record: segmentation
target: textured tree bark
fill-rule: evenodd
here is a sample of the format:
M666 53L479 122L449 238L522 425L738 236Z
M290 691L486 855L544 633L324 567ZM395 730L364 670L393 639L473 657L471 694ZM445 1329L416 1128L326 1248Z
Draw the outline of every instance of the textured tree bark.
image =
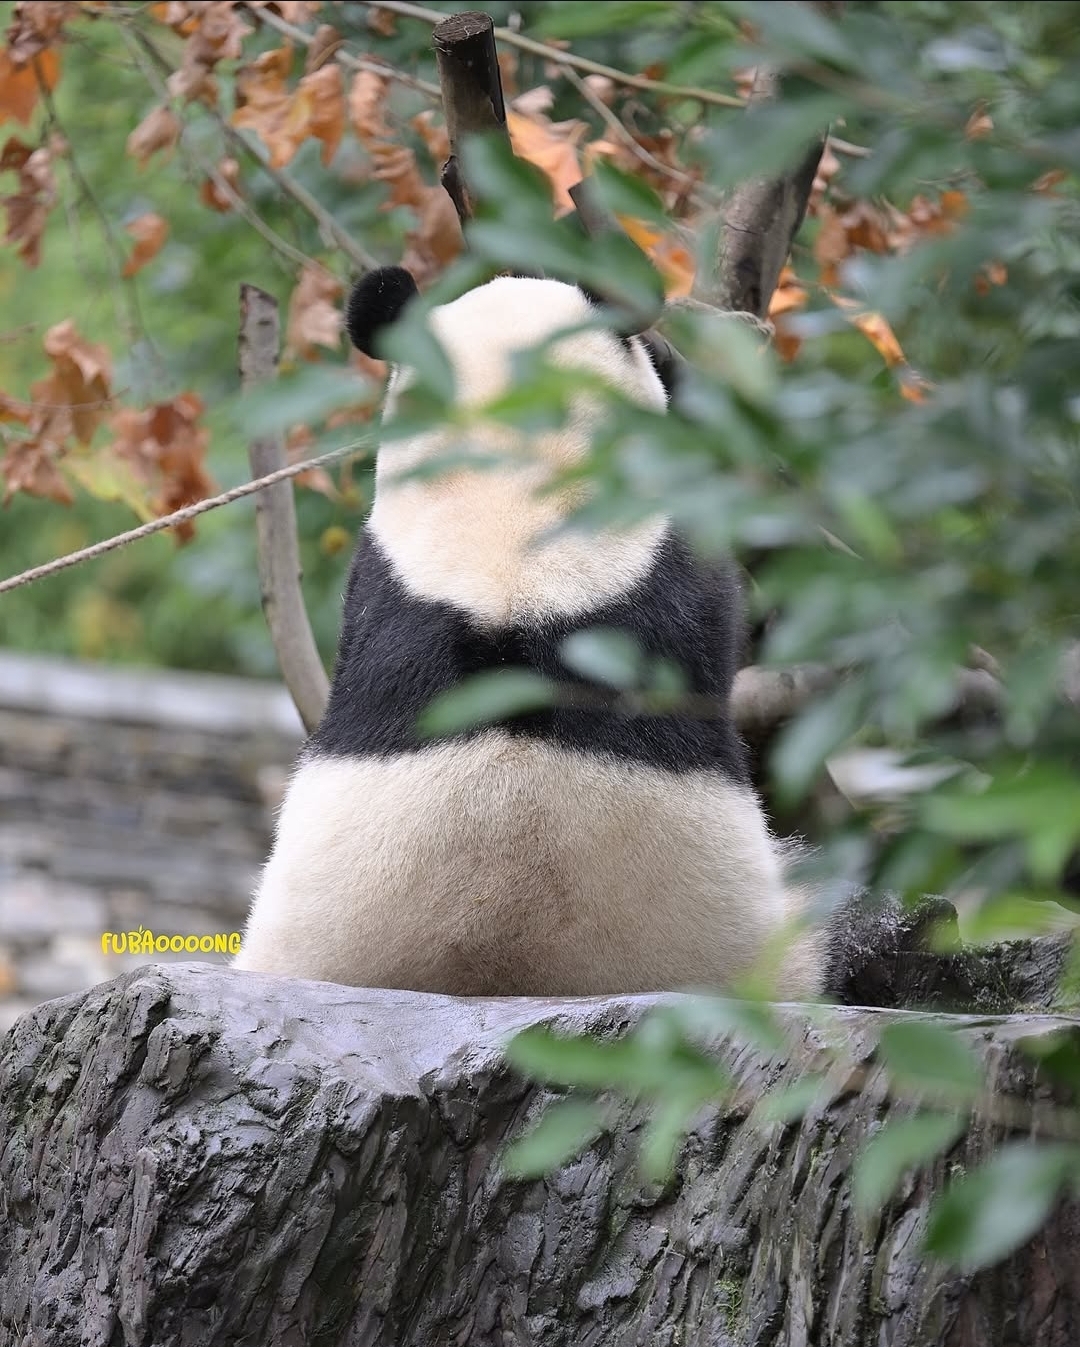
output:
M634 1161L641 1112L628 1103L588 1153L542 1182L511 1180L500 1165L502 1147L550 1098L503 1068L500 1047L511 1032L541 1020L609 1035L634 1022L656 999L470 1001L306 983L191 965L149 967L24 1016L0 1048L0 1341L11 1347L627 1347L776 1347L818 1343L834 1347L1072 1347L1080 1329L1080 1206L1062 1203L1043 1232L1004 1264L972 1277L920 1258L919 1239L929 1199L946 1170L984 1155L993 1135L980 1124L928 1173L910 1178L882 1214L857 1220L848 1197L851 1160L870 1130L896 1109L870 1056L884 1012L837 1009L832 1032L867 1069L861 1094L844 1080L798 1124L753 1125L747 1105L763 1088L796 1080L822 1041L802 1007L783 1009L791 1047L779 1061L726 1041L716 1045L739 1083L740 1105L703 1112L682 1150L676 1176L665 1186L643 1184ZM1045 1096L1016 1040L1080 1022L1047 1015L965 1020L959 1029L982 1057L989 1091L1040 1107Z
M470 135L496 132L508 137L507 123L492 19L485 12L468 11L451 15L433 29L433 42L451 153L441 172L441 183L453 201L463 227L472 216L472 198L461 170L460 157L462 139Z

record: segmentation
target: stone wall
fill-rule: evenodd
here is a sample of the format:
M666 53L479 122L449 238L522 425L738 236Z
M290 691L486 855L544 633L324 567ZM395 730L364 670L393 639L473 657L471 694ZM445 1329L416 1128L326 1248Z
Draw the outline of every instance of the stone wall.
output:
M288 693L274 684L199 675L136 672L30 657L0 650L0 1033L29 1006L112 977L152 956L103 953L102 934L146 928L156 935L199 935L240 931L255 877L269 846L273 814L302 732ZM200 958L221 963L228 955L154 954L152 960Z

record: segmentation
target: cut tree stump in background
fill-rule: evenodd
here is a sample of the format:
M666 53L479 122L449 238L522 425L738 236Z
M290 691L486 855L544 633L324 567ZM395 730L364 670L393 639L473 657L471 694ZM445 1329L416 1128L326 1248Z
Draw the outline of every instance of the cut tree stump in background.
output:
M662 1347L867 1347L1070 1347L1080 1339L1080 1205L1061 1203L1042 1232L1006 1262L972 1276L923 1259L918 1246L930 1199L949 1169L980 1160L999 1134L981 1123L929 1172L910 1177L880 1216L860 1221L850 1203L851 1164L870 1131L897 1111L872 1063L860 1094L845 1079L799 1123L754 1127L744 1105L703 1112L681 1152L676 1177L664 1187L644 1185L635 1168L643 1111L619 1104L615 1124L584 1156L542 1181L510 1180L500 1164L502 1149L552 1096L506 1071L500 1047L512 1032L539 1021L609 1035L635 1022L658 998L462 1000L388 991L368 991L182 964L146 968L26 1015L0 1046L0 1341L7 1347ZM983 1062L988 1092L1038 1110L1049 1097L1016 1040L1080 1025L1068 1017L1035 1015L953 1021ZM726 1041L716 1045L746 1099L793 1080L815 1059L821 1038L800 1006L779 1011L792 1043L783 1062ZM858 1062L867 1064L883 1020L896 1012L836 1009L833 1034Z

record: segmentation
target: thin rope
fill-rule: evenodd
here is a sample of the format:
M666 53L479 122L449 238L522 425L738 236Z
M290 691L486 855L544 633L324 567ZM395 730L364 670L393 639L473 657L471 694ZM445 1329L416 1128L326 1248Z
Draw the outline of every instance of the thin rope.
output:
M166 529L183 523L211 510L230 503L307 471L359 452L366 446L353 443L296 464L290 465L236 487L216 496L205 499L130 530L24 571L0 582L0 594L18 588Z

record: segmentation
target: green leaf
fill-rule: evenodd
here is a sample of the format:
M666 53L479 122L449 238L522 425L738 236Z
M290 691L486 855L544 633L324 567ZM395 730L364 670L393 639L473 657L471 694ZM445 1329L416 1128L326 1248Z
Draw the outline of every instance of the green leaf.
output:
M619 689L628 689L640 685L642 673L642 655L637 642L630 633L615 629L593 628L575 632L562 642L560 653L563 663L573 672L586 679Z
M874 1135L858 1156L854 1170L853 1193L856 1204L862 1211L869 1212L879 1209L892 1194L905 1170L924 1164L951 1146L964 1130L965 1120L958 1114L924 1114L892 1120Z
M593 186L598 200L611 214L626 216L653 224L666 231L670 226L668 215L657 193L639 178L622 172L603 160L598 160L594 166L592 176Z
M563 1036L547 1026L534 1026L516 1035L507 1046L506 1055L509 1063L528 1077L544 1083L600 1090L616 1089L632 1097L647 1094L691 1093L700 1098L721 1096L731 1084L726 1071L685 1039L678 1021L660 1012L647 1016L633 1033L617 1040L604 1040L582 1035Z
M954 1032L923 1019L910 1019L888 1025L880 1034L878 1050L894 1082L939 1094L947 1094L961 1098L974 1096L980 1090L982 1075L978 1062L969 1048Z
M646 25L670 15L671 7L667 0L610 0L602 4L583 4L576 0L564 0L564 2L542 7L536 26L536 34L566 39L611 33L642 25Z
M672 1172L680 1145L695 1114L709 1101L710 1094L692 1091L675 1091L657 1101L650 1115L642 1142L641 1155L641 1166L647 1178L656 1181L666 1180Z
M602 1041L591 1037L562 1035L545 1026L534 1026L516 1035L507 1046L506 1055L510 1064L527 1076L542 1083L598 1089L618 1087L633 1094L656 1084L663 1078L656 1054L644 1053L630 1038L611 1041Z
M1030 866L1036 878L1046 881L1056 878L1073 848L1080 840L1080 776L1073 770L1053 762L1042 762L1023 772L997 775L985 789L961 791L944 789L925 797L921 812L925 826L941 834L967 841L993 841L1007 835L1020 835L1024 840Z
M417 729L423 738L454 734L462 730L550 707L557 698L559 688L549 680L528 670L507 668L476 675L434 699L418 718Z
M578 1154L604 1130L605 1114L602 1105L596 1102L565 1100L549 1104L539 1121L525 1136L513 1142L505 1153L504 1164L510 1175L522 1178L537 1178L561 1166Z
M318 422L334 411L361 403L367 398L374 400L377 394L376 386L354 370L338 365L315 364L261 385L250 392L235 396L227 405L237 435L255 437L277 434L298 424ZM356 430L353 426L342 438Z
M808 1075L789 1086L770 1090L759 1099L753 1111L754 1121L765 1126L777 1122L788 1123L802 1117L809 1108L825 1096L829 1088L829 1083L825 1077L817 1075Z
M985 1165L953 1183L932 1209L925 1240L926 1251L942 1259L974 1269L989 1266L1018 1248L1041 1227L1065 1183L1080 1178L1080 1152L1075 1147L1031 1142L1017 1142L1003 1146Z
M780 798L787 803L793 803L802 797L814 782L829 755L854 734L861 724L865 703L864 690L857 682L842 686L830 695L817 699L796 719L781 732L772 756L771 765Z
M786 1048L786 1040L772 1005L762 1000L738 1000L709 996L695 996L667 1009L675 1017L686 1035L698 1035L723 1033L738 1041L748 1043L767 1053L779 1054Z

